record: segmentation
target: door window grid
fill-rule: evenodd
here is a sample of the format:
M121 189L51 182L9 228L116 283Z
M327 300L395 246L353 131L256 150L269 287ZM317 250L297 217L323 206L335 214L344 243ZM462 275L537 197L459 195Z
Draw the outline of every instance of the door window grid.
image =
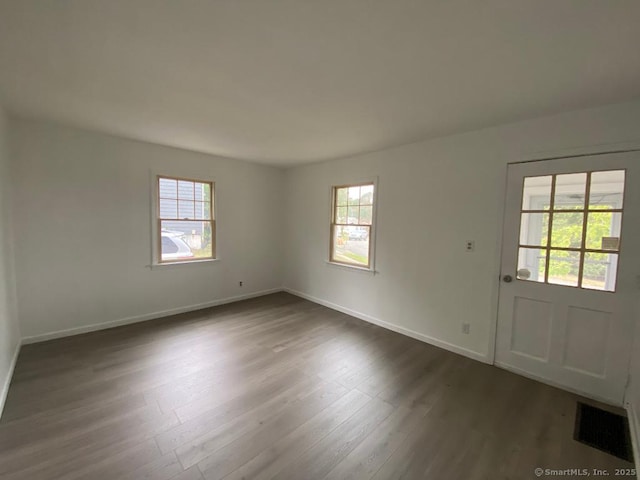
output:
M618 256L620 251L620 240L623 206L625 170L615 171L601 171L567 175L559 174L537 177L524 177L519 239L517 279L521 280L599 290L615 291ZM592 192L592 176L610 173L619 178L613 192ZM581 194L568 194L557 191L567 187L563 184L558 189L558 178L578 177L584 175L584 188ZM545 182L548 192L538 196L538 203L526 197L527 180L534 180L544 192ZM600 246L595 246L593 236L609 228L608 236L602 236ZM551 273L558 271L574 272L563 277ZM531 239L531 232L538 233L537 238ZM599 278L601 272L605 272L603 282ZM535 265L534 272L525 267L531 266Z

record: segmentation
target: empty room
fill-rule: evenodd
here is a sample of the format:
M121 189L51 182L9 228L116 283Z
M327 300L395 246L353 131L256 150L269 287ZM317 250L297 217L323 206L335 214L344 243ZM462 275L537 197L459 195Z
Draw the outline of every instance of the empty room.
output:
M304 480L638 478L640 427L640 113L640 1L623 0L0 0L0 480Z

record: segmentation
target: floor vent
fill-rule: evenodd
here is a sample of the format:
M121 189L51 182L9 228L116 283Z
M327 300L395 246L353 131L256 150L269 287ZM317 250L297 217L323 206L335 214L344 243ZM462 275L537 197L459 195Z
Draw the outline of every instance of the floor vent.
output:
M633 455L628 420L625 416L613 413L593 406L578 402L577 405L574 439L580 442L630 462L633 462Z

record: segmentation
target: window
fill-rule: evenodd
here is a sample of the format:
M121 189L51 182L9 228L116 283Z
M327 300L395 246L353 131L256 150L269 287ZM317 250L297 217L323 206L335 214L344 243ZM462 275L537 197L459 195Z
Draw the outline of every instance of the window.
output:
M332 189L332 209L331 232L330 261L336 263L365 268L371 268L372 247L372 234L374 210L374 182L353 185L335 186Z
M157 239L159 263L182 262L194 261L215 258L215 222L213 214L213 182L158 176L157 181Z
M525 177L524 182L520 231L517 279L522 280L605 291L615 291L617 269L620 246L625 178L625 170L586 172L533 177Z

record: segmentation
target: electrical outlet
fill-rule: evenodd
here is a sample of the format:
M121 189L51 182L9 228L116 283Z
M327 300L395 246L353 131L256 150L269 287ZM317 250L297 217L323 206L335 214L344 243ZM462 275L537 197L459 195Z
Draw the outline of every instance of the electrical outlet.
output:
M243 287L243 281L239 281L239 287Z
M467 252L473 252L475 249L475 241L471 240L467 240L465 246L466 253Z
M462 326L462 333L465 334L470 334L470 324L468 323L463 323Z

